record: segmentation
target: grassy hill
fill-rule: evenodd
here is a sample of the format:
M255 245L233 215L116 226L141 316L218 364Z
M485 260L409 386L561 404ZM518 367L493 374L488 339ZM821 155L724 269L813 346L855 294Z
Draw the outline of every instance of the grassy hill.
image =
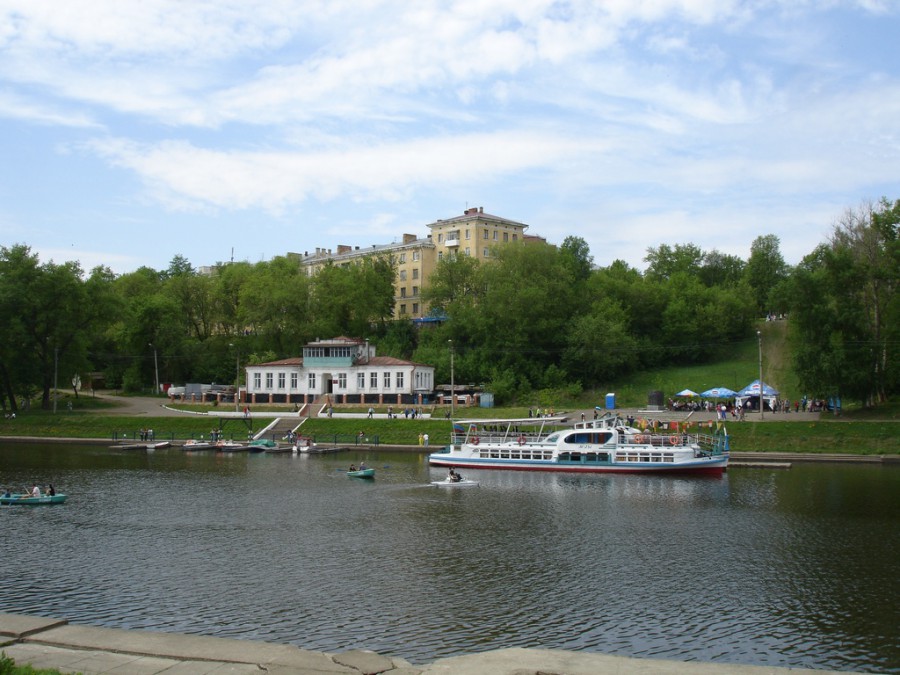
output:
M729 357L715 362L691 366L674 366L630 375L625 379L608 383L607 388L599 387L592 393L592 405L601 404L607 392L615 392L617 405L624 407L642 407L647 404L649 391L662 391L666 400L677 392L687 388L699 393L715 387L726 387L738 391L754 380L759 379L760 343L755 336L731 346ZM799 383L791 368L788 320L768 322L760 322L758 328L761 332L763 381L780 392L781 396L794 400L812 392L800 392Z

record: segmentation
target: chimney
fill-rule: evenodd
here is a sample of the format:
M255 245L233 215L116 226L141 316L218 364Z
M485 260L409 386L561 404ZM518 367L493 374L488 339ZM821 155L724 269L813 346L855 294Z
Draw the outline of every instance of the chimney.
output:
M417 238L415 234L403 234L403 244L407 244L415 241Z
M352 251L352 247L348 245L338 245L338 255L340 255L351 252Z

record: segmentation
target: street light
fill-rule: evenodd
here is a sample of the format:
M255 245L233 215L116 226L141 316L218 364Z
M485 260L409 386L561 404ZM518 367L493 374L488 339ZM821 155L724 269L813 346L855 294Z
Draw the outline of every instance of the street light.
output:
M454 366L454 352L452 339L448 340L450 352L451 395L451 419L455 419L455 389Z
M149 343L149 347L153 348L154 359L155 381L155 388L154 395L158 395L160 390L159 389L159 377L158 370L157 349L153 343Z
M764 402L763 404L764 389L762 363L761 331L757 330L758 342L759 364L759 402L760 420L764 419Z
M239 367L239 350L236 353L236 366L235 387L234 398L235 408L235 412L238 412L239 408ZM230 342L229 346L237 348L235 347L237 346Z

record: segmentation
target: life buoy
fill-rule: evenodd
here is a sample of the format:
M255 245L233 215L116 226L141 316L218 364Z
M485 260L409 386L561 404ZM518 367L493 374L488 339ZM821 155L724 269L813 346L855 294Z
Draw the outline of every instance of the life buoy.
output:
M480 441L479 436L478 438L477 436L473 438L471 442L474 445L478 445Z
M521 446L525 444L526 443L526 439L524 435L520 435L517 440L518 440L518 444Z
M646 442L646 437L642 435L639 435L635 436L635 442L638 444L642 444Z
M670 445L674 446L678 444L679 440L678 436L672 434L669 438Z

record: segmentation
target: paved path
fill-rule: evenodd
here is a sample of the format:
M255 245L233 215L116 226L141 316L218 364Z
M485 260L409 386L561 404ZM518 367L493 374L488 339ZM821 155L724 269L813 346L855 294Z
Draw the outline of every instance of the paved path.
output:
M355 649L335 654L302 649L291 645L136 630L127 630L68 624L65 620L30 615L0 614L0 637L2 650L18 664L93 675L112 673L127 675L195 675L212 674L327 675L331 674L448 675L648 675L773 675L788 674L822 675L831 671L631 658L592 653L555 650L513 648L440 659L430 664L414 665L401 658L383 656L371 651Z
M120 396L110 391L96 391L95 396L113 403L118 407L104 410L102 414L110 414L128 416L147 416L152 417L183 416L190 413L169 409L164 407L170 402L168 398L162 397ZM761 420L758 411L745 414L745 421L776 421L807 422L831 418L830 414L814 413L778 413L766 412ZM631 414L637 417L668 419L684 419L687 413L668 411L648 411L635 408L621 408L614 411L623 416ZM578 421L582 413L588 421L593 418L593 409L577 410L564 412L571 420ZM696 410L689 419L696 421L704 421L715 420L715 414ZM221 407L221 413L233 412L233 406L225 405ZM282 416L296 415L291 409L286 407ZM459 417L465 417L465 407L457 410ZM725 423L740 423L729 416ZM271 418L279 413L266 413ZM219 410L209 407L210 411Z
M185 416L185 412L172 410L165 407L170 401L165 397L153 397L121 396L109 391L95 391L95 397L116 405L112 408L104 409L100 412L105 415L140 416L162 417L173 416Z

